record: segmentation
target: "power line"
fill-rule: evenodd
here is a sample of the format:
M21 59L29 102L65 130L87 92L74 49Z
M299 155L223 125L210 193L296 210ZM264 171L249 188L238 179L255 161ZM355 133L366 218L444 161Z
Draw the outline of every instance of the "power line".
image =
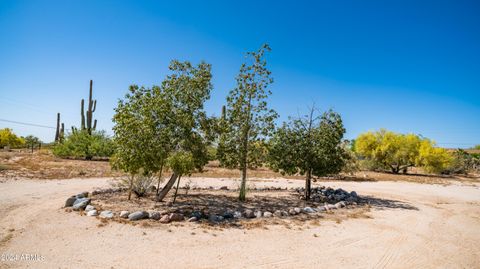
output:
M26 109L33 110L39 112L51 114L52 113L48 111L43 109L43 107L37 105L33 105L28 103L23 102L13 99L0 96L0 101L4 102L8 104L8 103L10 104L23 106L23 108L28 108Z
M12 123L17 124L31 126L40 127L42 128L57 129L54 127L44 125L29 123L14 121L4 119L0 119L0 121Z

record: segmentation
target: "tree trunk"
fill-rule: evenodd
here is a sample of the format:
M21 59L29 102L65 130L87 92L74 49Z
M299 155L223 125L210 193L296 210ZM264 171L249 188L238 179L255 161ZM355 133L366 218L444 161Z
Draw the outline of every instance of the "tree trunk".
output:
M132 199L131 198L132 191L134 178L134 175L131 175L130 179L130 183L128 196L128 200Z
M157 202L162 201L171 189L173 186L178 176L176 173L173 173L171 177L162 190L161 190L157 196L156 200Z
M311 171L310 168L307 172L306 176L305 189L305 199L306 201L310 200L311 192Z
M158 179L156 193L156 194L158 197L160 184L162 178L163 168L163 163L160 168Z
M399 170L399 167L398 166L394 166L392 165L391 167L392 173L397 174L398 174Z
M179 176L177 182L177 184L174 196L173 203L175 203L179 187L179 183L180 183L181 176Z
M242 172L241 184L239 198L240 201L245 201L246 197L246 183L247 169L246 164L244 164L241 170Z

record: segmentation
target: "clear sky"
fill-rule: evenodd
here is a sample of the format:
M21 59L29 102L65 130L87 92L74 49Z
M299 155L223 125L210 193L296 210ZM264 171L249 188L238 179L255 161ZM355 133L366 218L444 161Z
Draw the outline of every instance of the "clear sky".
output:
M322 109L332 108L342 114L347 131L347 138L353 138L362 132L384 128L399 132L412 132L431 138L443 147L468 147L480 143L480 1L198 1L42 1L0 0L0 119L55 126L57 112L61 112L63 122L69 127L80 123L80 100L87 97L89 80L94 79L94 96L98 101L96 114L99 128L111 134L113 109L130 84L158 85L167 73L168 64L171 59L188 60L195 63L204 60L212 64L214 89L207 107L208 113L219 115L227 93L235 84L235 78L246 51L256 50L265 41L273 48L267 59L275 81L272 87L271 106L279 112L281 121L304 112L313 102ZM9 127L21 135L35 134L47 142L53 140L55 130L21 125L0 121L0 128Z

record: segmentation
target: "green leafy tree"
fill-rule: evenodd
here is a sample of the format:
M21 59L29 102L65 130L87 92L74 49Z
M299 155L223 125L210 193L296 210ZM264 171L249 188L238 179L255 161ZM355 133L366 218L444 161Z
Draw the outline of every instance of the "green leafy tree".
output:
M211 86L211 65L202 62L197 66L193 66L188 62L172 61L170 65L171 75L167 76L160 86L155 86L150 89L134 86L130 87L131 93L126 96L125 100L119 101L114 118L115 125L114 127L117 150L113 163L114 167L129 173L132 180L135 174L141 171L146 174L159 174L160 181L162 168L167 164L173 172L169 180L157 195L157 200L162 200L168 193L176 181L185 171L178 162L185 161L184 167L192 167L199 170L208 162L208 153L207 148L212 135L211 120L207 117L203 107L206 100L210 97ZM186 158L184 153L191 157Z
M41 141L39 138L32 135L29 135L24 138L26 146L31 149L32 154L33 153L34 147L40 147Z
M111 139L106 135L104 131L94 131L91 135L85 130L80 130L69 135L60 143L54 146L53 151L54 155L64 158L80 158L92 161L93 157L108 157L112 155L114 151L114 145Z
M26 144L25 143L24 139L16 135L12 130L13 129L5 128L4 129L0 129L0 148L8 147L13 148L17 148L21 147Z
M134 189L136 177L145 178L149 178L154 175L158 177L157 186L157 192L162 178L162 174L166 159L171 146L169 142L172 130L152 117L153 113L169 113L170 107L166 99L161 99L155 96L163 94L161 90L157 85L150 89L133 85L129 87L129 93L125 95L124 100L119 100L114 115L113 120L115 124L113 128L115 134L114 139L116 147L115 153L111 161L113 168L126 172L129 176L129 194L128 199L131 199L131 194Z
M480 144L473 147L475 148L473 149L480 150Z
M348 156L342 141L345 130L340 115L331 110L322 114L321 116L316 116L314 106L308 115L291 120L278 129L270 140L269 157L270 166L276 171L289 175L298 174L305 175L305 199L309 201L311 192L311 180L312 176L323 176L335 174L341 172L345 165Z
M255 166L259 163L258 159L263 155L260 153L262 141L269 136L274 129L274 120L278 117L275 111L268 108L266 100L271 93L268 87L273 81L271 73L267 68L267 63L264 57L266 52L270 51L270 47L266 43L256 52L251 52L247 53L247 63L242 64L238 75L236 79L237 85L234 89L230 91L227 97L227 106L222 115L220 122L220 132L219 143L217 154L222 165L231 168L237 168L241 170L241 183L239 197L241 201L245 201L246 193L247 168Z

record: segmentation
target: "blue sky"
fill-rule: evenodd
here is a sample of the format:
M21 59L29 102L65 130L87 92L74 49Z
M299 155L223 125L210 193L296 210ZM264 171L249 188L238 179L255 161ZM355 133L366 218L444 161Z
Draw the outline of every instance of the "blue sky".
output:
M275 82L272 86L271 106L279 112L281 121L304 112L313 102L322 109L332 108L341 113L347 130L347 138L353 138L362 132L384 128L399 132L410 132L424 135L447 147L466 147L480 143L480 5L478 1L240 1L66 1L17 1L1 0L0 5L0 119L54 126L57 112L61 112L65 126L80 125L80 99L87 97L89 80L94 79L94 97L98 100L97 111L98 127L111 133L113 109L132 83L148 86L159 84L167 73L168 64L171 59L188 60L196 63L203 60L213 64L214 90L207 106L208 113L218 115L228 92L235 84L235 78L246 51L256 50L263 43L268 42L273 50L267 57ZM9 123L0 121L0 128L9 127L21 135L35 134L45 141L53 140L55 130Z

